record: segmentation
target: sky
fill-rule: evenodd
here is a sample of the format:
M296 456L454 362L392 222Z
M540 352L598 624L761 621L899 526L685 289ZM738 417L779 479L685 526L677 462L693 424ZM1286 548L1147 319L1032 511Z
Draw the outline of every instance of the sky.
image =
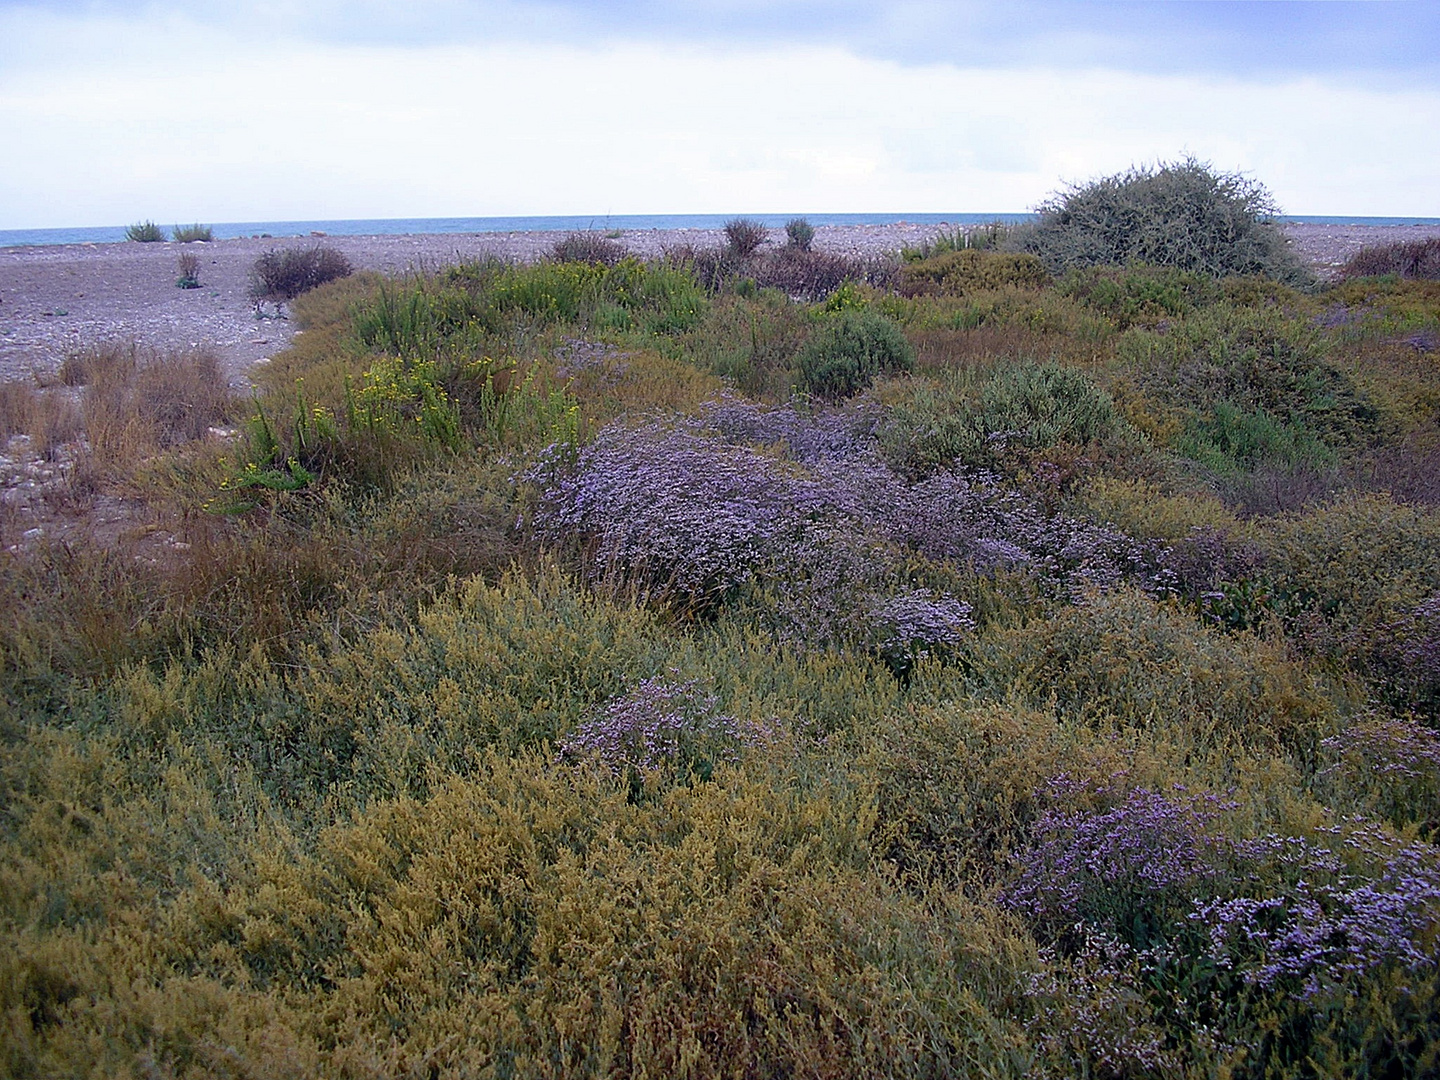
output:
M1057 191L1132 167L1192 157L1261 182L1286 214L1440 216L1440 0L1215 0L947 2L862 0L421 0L311 1L0 0L0 230L119 224L567 214L1021 212Z

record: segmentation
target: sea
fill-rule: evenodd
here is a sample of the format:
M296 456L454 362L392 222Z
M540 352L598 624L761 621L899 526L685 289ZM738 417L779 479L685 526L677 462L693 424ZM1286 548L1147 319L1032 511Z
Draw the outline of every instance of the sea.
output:
M677 229L718 229L737 216L744 216L778 229L794 218L803 216L813 225L890 225L902 223L929 225L981 225L995 222L1015 224L1032 220L1032 213L837 213L833 214L747 214L582 215L278 221L215 223L210 226L215 239L323 235L473 234L531 231L554 232ZM120 242L125 240L125 225L0 230L0 247ZM1440 217L1358 217L1297 215L1278 218L1283 222L1372 226L1440 225Z

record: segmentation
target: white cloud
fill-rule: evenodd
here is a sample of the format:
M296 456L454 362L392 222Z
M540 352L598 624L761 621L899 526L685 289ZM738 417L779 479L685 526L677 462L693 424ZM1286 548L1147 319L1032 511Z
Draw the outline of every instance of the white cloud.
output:
M1386 92L1302 80L1266 83L1112 72L903 66L830 48L686 47L649 43L595 47L501 43L419 47L279 45L241 38L210 40L201 26L173 20L161 28L123 22L64 38L65 56L54 55L64 20L26 24L29 61L0 70L0 144L12 149L0 180L0 228L122 223L146 216L163 221L678 212L1009 211L1026 209L1060 184L1187 152L1251 174L1271 188L1287 211L1301 213L1436 215L1440 149L1416 133L1440 129L1440 93Z

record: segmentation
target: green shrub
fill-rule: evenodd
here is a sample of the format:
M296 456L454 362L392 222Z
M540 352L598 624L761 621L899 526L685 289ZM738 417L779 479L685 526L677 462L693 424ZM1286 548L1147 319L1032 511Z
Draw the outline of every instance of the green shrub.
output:
M906 329L965 331L984 329L993 334L1000 334L998 356L1013 357L1017 352L1037 348L1032 336L1043 335L1054 339L1043 346L1049 354L1058 349L1073 348L1087 359L1093 358L1097 348L1113 337L1114 331L1108 320L1074 300L1050 289L1008 286L997 289L971 292L963 296L928 295L912 299Z
M212 242L214 238L212 227L196 223L188 226L183 226L176 225L173 230L172 237L173 241L177 243L204 242Z
M125 232L127 241L147 243L156 242L164 242L166 238L163 230L152 221L146 221L128 226Z
M1252 468L1265 462L1325 464L1334 449L1362 446L1378 432L1379 414L1351 378L1328 361L1326 337L1312 324L1272 308L1239 308L1223 303L1201 311L1163 332L1133 328L1118 341L1118 352L1134 380L1152 397L1190 412L1185 434L1189 450L1201 455L1212 467Z
M751 300L733 294L721 296L711 305L704 320L687 338L687 354L702 368L731 381L742 391L750 396L784 399L790 395L793 379L791 364L813 330L804 310L777 290L764 290Z
M1006 253L974 249L964 249L934 255L925 259L906 262L901 269L901 291L906 295L924 295L928 294L961 295L972 292L1010 287L1037 289L1047 285L1051 279L1043 263L1033 255Z
M1291 469L1324 467L1334 463L1334 450L1302 423L1287 422L1264 410L1246 410L1228 399L1216 402L1211 410L1194 418L1176 442L1174 449L1220 477L1265 466Z
M1265 187L1239 174L1216 173L1208 164L1189 158L1153 168L1141 167L1071 188L1038 207L1039 222L1011 238L1020 249L1038 255L1055 274L1074 268L1142 263L1217 276L1260 274L1299 284L1310 277L1274 220L1277 209Z
M1278 585L1293 594L1308 598L1312 611L1328 623L1339 642L1362 648L1369 638L1408 609L1440 591L1440 512L1433 507L1404 506L1382 494L1345 495L1304 513L1293 513L1256 523L1251 534L1267 555L1267 571Z
M996 250L1010 235L1011 227L997 221L989 224L968 229L957 227L951 232L941 230L932 238L924 241L918 246L902 246L901 259L906 262L920 261L953 252L969 250Z
M897 326L886 317L863 310L845 310L836 315L825 317L796 359L800 385L806 391L824 397L844 397L852 395L868 386L877 375L913 370L914 352Z
M1135 265L1123 269L1100 267L1073 270L1058 284L1058 291L1105 315L1118 329L1123 330L1136 323L1181 318L1221 300L1222 290L1214 279L1204 274L1175 268Z
M1039 708L1053 707L1061 718L1083 723L1162 731L1179 744L1215 749L1232 742L1268 752L1283 747L1303 758L1314 752L1321 738L1337 729L1346 701L1333 699L1300 664L1286 658L1284 645L1247 637L1228 636L1181 609L1163 605L1136 591L1118 590L1061 610L1047 619L982 632L972 643L972 685L976 694Z
M810 251L815 233L814 227L804 218L795 218L786 223L785 229L789 246L793 247L805 252Z
M1056 365L1028 362L998 366L988 373L971 370L942 373L938 383L915 382L899 400L892 400L881 429L881 443L886 459L901 473L917 477L953 464L971 468L997 469L1002 459L1018 450L1037 451L1065 444L1080 446L1113 440L1127 431L1108 394L1081 371Z

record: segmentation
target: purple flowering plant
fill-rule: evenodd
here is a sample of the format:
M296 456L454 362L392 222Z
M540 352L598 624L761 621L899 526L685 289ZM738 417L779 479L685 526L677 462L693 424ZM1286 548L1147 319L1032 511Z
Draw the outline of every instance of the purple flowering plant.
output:
M696 681L675 682L659 676L641 680L635 687L591 712L558 747L559 760L573 764L595 759L618 775L653 773L658 770L673 770L707 780L717 764L738 762L741 750L764 741L767 732L760 726L743 724L733 716L719 712L715 696L702 693Z
M1177 586L1166 548L1134 540L1116 529L1049 513L1039 503L987 475L942 471L912 483L888 467L876 448L874 407L822 409L770 408L722 398L697 417L608 426L574 456L552 455L528 474L537 493L531 522L541 541L575 550L591 583L625 589L689 615L705 615L741 595L766 595L781 637L814 645L853 645L871 650L901 675L921 656L951 648L973 624L965 601L924 588L915 567L940 564L968 574L1004 570L1033 575L1052 595L1067 598L1134 580L1157 595L1173 595Z
M1363 718L1321 743L1321 750L1331 761L1316 778L1322 786L1332 788L1334 797L1355 802L1363 812L1381 815L1399 827L1416 826L1422 837L1433 839L1440 830L1440 733L1410 718L1380 716Z
M1048 786L1053 805L1033 823L1030 845L1014 856L1011 880L1001 894L1001 904L1025 918L1044 941L1073 952L1093 933L1115 936L1158 970L1165 955L1177 951L1214 971L1217 979L1237 977L1245 984L1312 1002L1352 985L1386 965L1416 972L1434 968L1440 939L1440 850L1428 843L1400 840L1374 823L1353 820L1331 829L1331 847L1303 837L1271 835L1247 839L1231 839L1217 826L1234 804L1214 794L1084 785L1062 776ZM1218 992L1215 981L1192 990L1202 996Z

